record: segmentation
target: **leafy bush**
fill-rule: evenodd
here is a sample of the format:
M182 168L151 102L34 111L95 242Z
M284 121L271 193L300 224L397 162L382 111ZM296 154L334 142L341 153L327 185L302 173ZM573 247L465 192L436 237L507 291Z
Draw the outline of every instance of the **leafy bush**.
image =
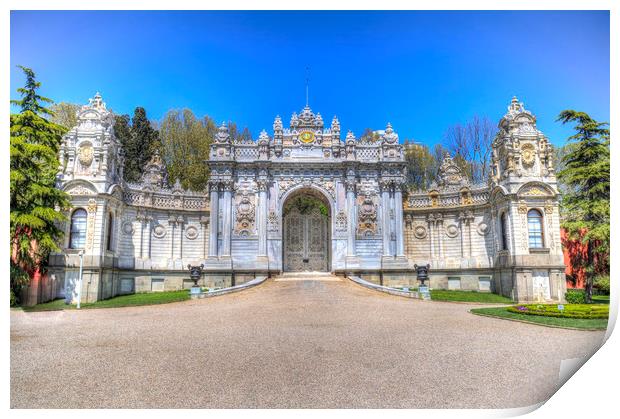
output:
M609 315L609 306L605 305L581 304L565 304L563 310L559 310L557 304L530 304L526 305L510 306L507 310L514 313L552 317L583 319L606 319Z
M584 290L578 289L570 289L566 291L565 298L568 304L584 304L585 302L585 294Z
M600 293L605 295L609 295L610 291L610 277L607 275L601 275L603 276L598 276L594 281L594 286L598 291Z

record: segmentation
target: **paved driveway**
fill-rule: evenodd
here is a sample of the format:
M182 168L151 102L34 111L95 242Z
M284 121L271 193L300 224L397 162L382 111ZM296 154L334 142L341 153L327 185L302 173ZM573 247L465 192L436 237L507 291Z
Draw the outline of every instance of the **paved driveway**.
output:
M487 407L502 408L528 406L547 399L557 388L560 360L591 354L602 342L603 332L561 330L477 316L468 313L472 305L411 300L369 290L347 281L268 281L261 286L238 293L207 299L149 307L33 313L11 310L11 407L19 408L337 408Z

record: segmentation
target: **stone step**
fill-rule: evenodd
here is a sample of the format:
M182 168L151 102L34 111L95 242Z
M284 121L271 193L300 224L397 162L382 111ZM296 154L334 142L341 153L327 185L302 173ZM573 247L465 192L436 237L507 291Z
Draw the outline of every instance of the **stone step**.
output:
M329 272L287 272L274 277L274 281L335 281L341 281L341 279L335 275Z

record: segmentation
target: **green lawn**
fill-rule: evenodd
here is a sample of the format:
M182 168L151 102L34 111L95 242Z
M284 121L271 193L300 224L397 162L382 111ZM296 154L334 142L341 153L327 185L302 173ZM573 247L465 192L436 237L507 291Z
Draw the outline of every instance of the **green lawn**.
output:
M511 299L500 295L486 292L452 290L451 290L430 290L431 300L440 301L474 302L489 303L504 303L509 304L513 302Z
M593 295L592 298L592 302L596 304L609 304L610 302L610 296L608 295Z
M109 308L135 306L161 304L188 300L190 297L188 290L173 291L148 293L139 293L114 297L106 300L98 301L94 303L82 303L80 307L85 309L98 308ZM50 302L44 303L31 307L24 307L23 310L28 312L35 311L47 311L69 309L75 309L76 305L67 305L63 299L59 299Z
M485 315L512 320L517 320L535 324L559 327L580 329L589 330L605 330L607 327L608 319L579 319L563 318L529 315L509 312L506 307L494 307L492 308L481 308L469 310L473 313Z

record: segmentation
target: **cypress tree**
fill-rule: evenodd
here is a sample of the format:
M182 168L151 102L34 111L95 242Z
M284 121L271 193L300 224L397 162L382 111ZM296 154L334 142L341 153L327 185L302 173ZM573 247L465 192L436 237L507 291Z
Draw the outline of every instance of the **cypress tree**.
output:
M19 65L26 77L25 87L17 89L22 98L10 102L20 108L20 113L10 114L10 208L11 284L11 304L18 303L21 288L27 284L31 275L44 269L50 252L59 249L57 244L63 234L58 224L66 218L59 210L69 207L68 195L56 188L56 175L59 165L58 154L65 128L50 121L45 117L53 117L54 113L45 107L44 103L53 103L51 99L38 95L37 90L41 87L32 70Z
M587 113L570 110L560 112L558 120L564 124L574 122L576 133L569 137L562 163L563 167L558 174L559 180L567 186L566 191L562 198L563 213L565 218L562 224L571 239L580 241L587 247L587 257L585 262L586 284L586 302L591 302L593 284L596 273L596 262L602 258L606 259L609 251L610 233L610 134L607 123L594 121Z
M138 106L135 110L130 126L129 123L129 117L125 115L116 116L115 125L115 134L120 141L125 154L124 173L125 180L129 182L135 182L139 181L143 168L151 157L157 145L158 133L151 125L144 108Z

